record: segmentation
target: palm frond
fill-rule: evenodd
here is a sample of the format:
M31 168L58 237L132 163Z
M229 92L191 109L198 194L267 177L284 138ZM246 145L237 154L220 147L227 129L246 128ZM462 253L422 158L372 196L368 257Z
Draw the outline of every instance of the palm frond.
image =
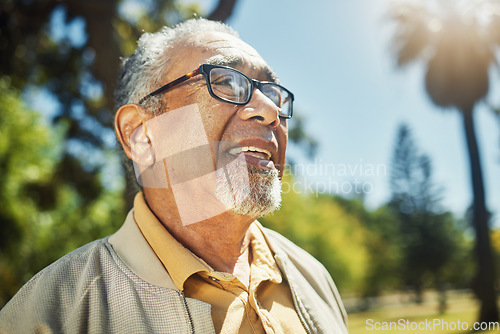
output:
M433 13L419 3L415 3L407 2L403 3L399 2L392 5L389 13L390 17L396 24L396 33L392 40L392 51L397 61L397 65L400 67L404 66L418 59L432 43L431 38L431 32L429 28L429 24L434 18Z

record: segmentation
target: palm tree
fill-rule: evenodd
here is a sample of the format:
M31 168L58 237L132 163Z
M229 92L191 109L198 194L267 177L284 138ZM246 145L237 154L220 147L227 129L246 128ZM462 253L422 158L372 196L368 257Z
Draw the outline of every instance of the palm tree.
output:
M476 234L475 248L478 265L477 276L474 284L476 293L481 303L479 321L498 321L498 309L496 301L495 276L488 223L489 215L485 202L485 195L479 149L474 126L474 108L487 94L489 87L489 70L492 65L497 65L494 52L500 44L500 6L491 0L475 1L452 1L448 0L421 1L396 3L391 7L390 16L396 25L396 32L393 39L393 49L399 68L414 62L421 61L426 66L425 83L426 92L435 105L445 108L453 108L462 114L469 159L473 194L473 202L471 207L473 224Z

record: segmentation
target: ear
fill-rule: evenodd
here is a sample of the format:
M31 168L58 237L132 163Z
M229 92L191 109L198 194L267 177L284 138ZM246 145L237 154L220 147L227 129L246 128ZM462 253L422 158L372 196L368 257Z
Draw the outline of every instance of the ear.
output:
M154 164L155 158L153 147L144 127L144 122L149 118L144 108L137 104L128 104L119 108L115 116L115 131L117 138L121 144L126 155L129 158L138 164L149 166Z

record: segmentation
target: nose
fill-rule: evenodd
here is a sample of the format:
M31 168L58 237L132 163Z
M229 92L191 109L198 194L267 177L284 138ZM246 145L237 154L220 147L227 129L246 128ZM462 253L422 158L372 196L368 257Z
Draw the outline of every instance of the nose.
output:
M240 117L244 120L254 120L266 126L274 128L278 126L280 122L279 117L279 109L276 104L263 94L259 89L255 88L252 95L250 102L243 106L238 112Z

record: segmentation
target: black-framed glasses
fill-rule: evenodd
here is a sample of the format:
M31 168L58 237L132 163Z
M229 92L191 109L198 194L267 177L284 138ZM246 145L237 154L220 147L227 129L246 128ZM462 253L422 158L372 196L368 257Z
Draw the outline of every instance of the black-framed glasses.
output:
M208 90L210 95L215 99L238 105L243 105L248 103L251 99L255 88L257 88L279 108L279 116L285 118L291 118L293 111L293 104L294 96L289 90L278 84L271 82L255 80L249 77L235 69L230 67L217 65L203 64L197 69L170 82L149 94L139 100L139 105L150 97L164 92L197 75L201 74L205 77Z

